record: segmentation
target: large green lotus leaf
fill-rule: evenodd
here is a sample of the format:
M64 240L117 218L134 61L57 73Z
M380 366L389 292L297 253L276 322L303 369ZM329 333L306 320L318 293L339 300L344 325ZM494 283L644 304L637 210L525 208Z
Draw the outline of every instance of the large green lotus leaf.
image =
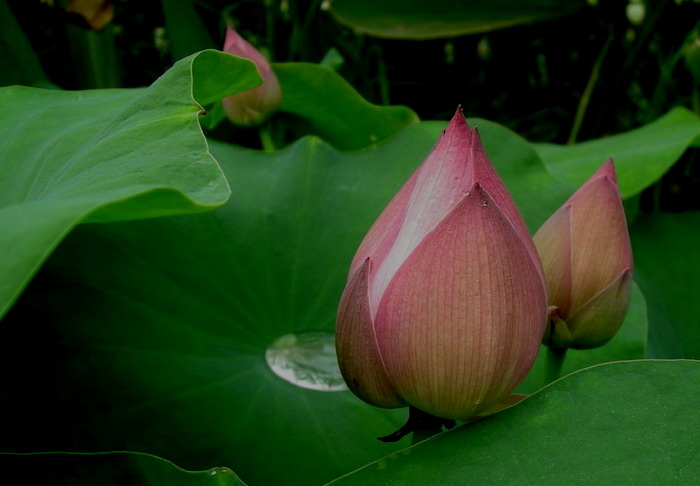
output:
M409 39L425 39L449 37L490 31L521 24L548 19L571 13L585 6L586 2L582 0L523 0L516 2L509 0L481 0L465 1L441 0L331 0L330 11L337 20L351 27L357 32L379 37Z
M646 302L642 293L638 286L634 283L630 305L622 326L610 342L598 348L582 350L571 349L567 350L563 366L559 375L563 376L584 368L599 364L615 361L629 360L645 358L647 354L647 340L648 330ZM519 387L517 392L527 394L532 393L551 381L547 367L549 350L546 346L542 346L535 364L524 381Z
M15 478L16 484L56 486L233 486L244 486L243 482L228 468L220 467L194 472L184 470L166 460L146 454L127 452L82 454L74 453L0 454L0 467L5 478Z
M636 195L660 178L678 159L700 133L700 118L685 108L677 107L657 120L635 130L570 146L547 144L534 144L536 150L551 173L560 179L578 187L610 157L614 158L621 194L626 198Z
M516 406L476 423L456 429L389 456L337 481L332 485L415 485L438 484L512 485L627 485L696 484L700 469L700 415L696 400L700 393L700 361L633 361L606 364L583 370L556 382Z
M283 99L280 110L300 117L296 122L297 128L306 132L317 135L341 150L357 150L376 143L391 136L404 127L418 121L417 115L405 106L380 106L371 104L359 95L341 76L331 69L321 65L304 63L283 63L272 65L278 77L283 94Z
M48 255L68 232L81 221L115 221L203 211L224 204L230 192L226 181L211 154L197 120L201 107L231 93L243 91L259 84L260 78L252 62L215 51L202 51L177 63L150 87L144 89L83 91L73 92L17 87L0 88L0 134L0 228L0 317L5 312Z
M211 147L234 187L229 203L212 213L123 223L82 225L68 237L6 317L0 357L4 398L0 403L0 449L10 451L53 450L135 450L156 454L189 469L208 467L213 462L231 467L249 484L321 484L400 447L380 443L374 438L392 432L405 420L406 410L385 411L365 404L346 391L319 391L301 388L280 378L269 369L264 356L271 343L287 333L333 332L336 310L351 258L362 237L387 202L429 152L445 123L413 124L390 141L357 153L341 153L315 138L305 138L282 152L264 153L213 143ZM516 147L513 151L495 150L492 157L520 199L541 197L543 208L561 202L522 181L545 179L546 173L527 143L498 125L478 121L488 149L492 144Z
M649 310L649 356L654 357L676 357L700 359L700 270L700 212L675 213L661 213L640 217L633 227L631 232L636 268L636 277L646 297Z
M284 250L298 235L275 223L275 216L245 217L246 201L242 193L236 209L229 205L213 214L157 220L80 226L60 246L2 322L10 332L3 337L0 361L6 386L0 406L0 450L13 452L134 450L164 457L187 469L196 470L218 464L233 468L250 485L287 484L311 485L324 483L397 449L375 440L397 429L405 419L405 410L387 411L366 405L347 391L320 391L298 387L274 374L265 362L266 350L274 340L291 332L332 331L337 285L324 288L324 280L338 281L338 276L318 267L338 257L327 250L310 270L297 267L298 262ZM16 343L33 341L31 353L21 352ZM268 240L256 240L269 231Z

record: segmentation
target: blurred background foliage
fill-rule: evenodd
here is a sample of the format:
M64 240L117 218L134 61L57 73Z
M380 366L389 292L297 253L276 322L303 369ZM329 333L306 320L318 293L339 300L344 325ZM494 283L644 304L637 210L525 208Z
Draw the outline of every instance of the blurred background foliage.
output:
M5 65L0 82L74 89L148 86L178 59L204 48L221 48L226 24L230 24L274 62L317 62L333 68L371 103L408 105L423 119L448 120L459 102L467 114L497 121L533 142L572 143L623 132L649 123L676 106L685 106L700 114L700 3L694 0L581 0L573 1L547 0L480 2L309 0L131 0L111 1L5 0L1 3ZM697 147L687 151L662 180L642 196L642 209L679 211L700 208L695 196L700 180ZM255 146L258 137L236 139L238 143ZM229 133L224 129L214 135L227 140Z

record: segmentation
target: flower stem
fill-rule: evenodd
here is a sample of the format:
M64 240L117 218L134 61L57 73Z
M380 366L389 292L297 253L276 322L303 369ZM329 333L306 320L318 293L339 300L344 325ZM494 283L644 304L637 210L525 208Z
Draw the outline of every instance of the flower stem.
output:
M274 152L276 149L273 141L272 134L271 125L269 121L259 127L259 135L262 147L265 152Z
M377 439L384 442L395 442L401 439L410 433L413 433L412 438L412 444L416 444L433 436L441 432L443 427L450 429L456 425L454 420L436 417L409 405L409 416L407 422L395 432L386 436Z
M571 145L575 143L587 109L589 105L593 90L599 78L601 68L607 54L609 48L614 40L614 36L610 34L593 67L586 86L580 99L572 128L568 139L567 144Z
M543 385L546 385L556 380L560 377L563 364L565 359L567 348L556 348L548 347L548 350L546 354L545 365L545 379Z

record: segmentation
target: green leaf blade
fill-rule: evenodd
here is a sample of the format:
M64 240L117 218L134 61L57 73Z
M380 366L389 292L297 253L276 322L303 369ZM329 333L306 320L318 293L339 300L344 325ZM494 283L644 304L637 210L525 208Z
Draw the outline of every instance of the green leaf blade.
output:
M187 471L161 458L147 454L131 452L110 452L108 453L56 453L16 454L0 453L0 466L7 477L23 478L27 484L43 484L55 486L122 486L126 484L144 486L246 486L229 468L219 467L197 472Z
M72 227L82 221L115 221L205 211L223 204L231 192L221 170L211 155L197 119L202 103L258 85L260 78L251 62L215 51L203 51L179 62L148 89L68 92L12 87L0 89L0 103L13 109L0 114L0 130L7 135L0 143L0 229L3 259L0 264L5 272L0 291L0 315L4 314L39 266ZM217 75L208 71L216 66Z
M305 125L306 133L316 134L339 149L348 151L361 149L387 139L403 128L418 121L417 115L407 107L399 106L377 106L366 101L336 72L323 66L305 63L286 63L272 65L279 79L283 94L281 111L294 115Z
M395 454L331 483L335 485L381 484L385 485L452 484L518 485L523 484L608 484L627 485L650 484L692 484L700 471L698 448L700 417L694 404L700 390L700 361L636 361L612 363L585 369L558 381L515 406L471 425L461 427Z
M635 259L637 279L649 304L649 356L657 358L683 358L700 359L700 304L697 298L700 288L700 212L693 211L679 214L661 213L641 216L631 230L631 235Z
M458 2L447 0L373 0L333 0L330 4L330 11L338 21L351 27L357 32L379 37L401 39L432 39L487 32L516 25L554 18L571 13L585 6L584 1L538 0L515 2L505 0Z
M678 159L700 133L700 118L685 108L675 108L657 120L632 131L568 146L545 144L534 144L535 148L551 173L558 178L576 187L580 186L588 177L610 157L614 159L620 190L624 199L637 195L644 189L658 180Z

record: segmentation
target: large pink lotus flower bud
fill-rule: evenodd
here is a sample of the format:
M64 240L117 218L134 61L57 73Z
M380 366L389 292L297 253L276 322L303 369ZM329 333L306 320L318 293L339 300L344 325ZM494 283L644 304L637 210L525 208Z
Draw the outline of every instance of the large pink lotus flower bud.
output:
M350 389L360 398L376 406L394 408L408 405L443 419L465 419L486 410L505 399L521 381L534 363L546 324L547 297L540 261L521 215L484 153L477 131L469 128L459 108L437 145L371 227L352 261L347 284L338 309L336 344L340 369Z
M550 318L543 342L552 348L574 348L581 349L601 346L612 338L621 325L629 303L632 278L632 254L626 221L612 161L609 160L558 210L547 220L533 238L541 257L549 291Z
M277 78L269 63L262 54L230 27L228 26L223 51L239 57L251 59L255 64L263 80L263 84L256 88L224 98L222 102L225 111L229 119L235 124L243 126L252 126L260 124L280 106L282 97L280 86Z

